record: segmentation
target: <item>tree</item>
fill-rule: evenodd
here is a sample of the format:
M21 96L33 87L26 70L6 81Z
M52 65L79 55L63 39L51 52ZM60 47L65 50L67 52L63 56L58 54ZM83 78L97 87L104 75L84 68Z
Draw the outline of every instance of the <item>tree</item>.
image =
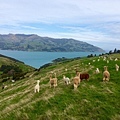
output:
M112 54L112 50L111 51L110 49L109 54Z
M115 47L114 52L115 53L117 53L117 49Z

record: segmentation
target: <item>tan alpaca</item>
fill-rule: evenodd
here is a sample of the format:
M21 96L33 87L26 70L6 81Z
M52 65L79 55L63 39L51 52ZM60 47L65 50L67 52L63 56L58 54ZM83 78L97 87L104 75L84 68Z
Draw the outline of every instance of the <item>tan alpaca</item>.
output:
M107 66L104 66L103 79L103 81L109 81L110 77L110 74L108 70L107 71Z
M119 71L119 66L116 64L115 63L116 71Z
M73 79L74 89L77 89L78 85L79 87L80 81L80 73L78 71L77 74Z
M54 89L57 85L57 81L56 72L55 74L55 78L52 78L52 75L50 75L50 89L53 85Z

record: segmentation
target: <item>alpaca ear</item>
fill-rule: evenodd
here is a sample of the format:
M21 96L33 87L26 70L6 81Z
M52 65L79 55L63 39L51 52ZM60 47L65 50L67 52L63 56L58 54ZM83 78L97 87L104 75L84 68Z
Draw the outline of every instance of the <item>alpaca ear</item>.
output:
M52 74L50 72L49 77L52 77Z
M104 66L105 69L107 66Z

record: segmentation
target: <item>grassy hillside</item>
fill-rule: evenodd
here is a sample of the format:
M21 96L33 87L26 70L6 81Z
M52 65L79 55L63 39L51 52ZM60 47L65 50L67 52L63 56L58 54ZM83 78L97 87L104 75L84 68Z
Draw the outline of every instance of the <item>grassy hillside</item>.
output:
M24 77L25 74L31 71L33 71L36 69L32 67L24 64L23 62L17 60L10 57L5 56L0 54L0 81L0 85L2 84L1 82L8 81L12 80L13 79L19 80L20 77Z
M113 54L109 56L108 55L109 64L101 58L98 62L98 57L86 58L68 61L60 63L55 64L49 67L43 68L39 71L35 71L31 73L28 73L27 77L21 80L14 83L7 82L8 86L5 90L0 90L0 119L3 120L120 120L120 71L116 72L115 69L115 64L118 64L120 67L120 54ZM89 81L82 81L79 86L77 90L74 90L72 80L70 85L66 86L62 79L62 75L66 75L72 79L75 75L75 68L82 72L87 72L91 75ZM56 72L58 80L58 86L55 88L50 88L49 83L49 75L51 71ZM109 82L103 82L102 80L103 66L106 64L111 75ZM40 93L34 93L34 88L37 80L40 80ZM101 70L99 74L95 74L95 70L97 67ZM118 58L118 61L114 61L115 58ZM113 60L111 61L109 60L110 56ZM68 71L64 71L67 67ZM97 60L94 63L93 60ZM88 65L89 62L92 65Z
M18 60L4 55L0 54L0 67L3 65L7 65L11 66L9 65L14 66L19 66L23 71L27 71L35 69L34 68L30 66L24 64L24 62Z

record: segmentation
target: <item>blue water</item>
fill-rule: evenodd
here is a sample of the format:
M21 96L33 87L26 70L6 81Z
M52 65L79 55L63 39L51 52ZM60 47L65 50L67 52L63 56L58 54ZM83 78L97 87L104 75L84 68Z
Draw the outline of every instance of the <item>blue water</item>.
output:
M64 57L69 58L80 57L84 57L91 54L95 55L94 54L98 55L102 53L96 52L91 53L93 52L35 52L19 51L4 50L0 50L0 54L10 57L14 58L23 62L26 64L36 68L38 68L43 65L48 63L53 62L51 61L57 58L61 58Z

